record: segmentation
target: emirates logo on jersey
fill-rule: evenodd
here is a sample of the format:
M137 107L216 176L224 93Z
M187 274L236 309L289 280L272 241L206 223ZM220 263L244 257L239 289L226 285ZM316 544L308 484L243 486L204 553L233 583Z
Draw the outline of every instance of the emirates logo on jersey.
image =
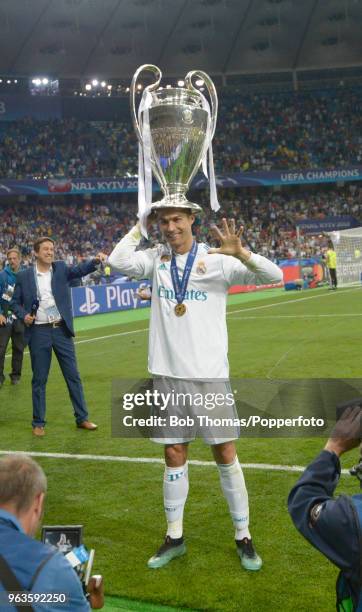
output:
M206 273L207 270L206 265L204 261L199 261L196 268L196 273L201 275Z

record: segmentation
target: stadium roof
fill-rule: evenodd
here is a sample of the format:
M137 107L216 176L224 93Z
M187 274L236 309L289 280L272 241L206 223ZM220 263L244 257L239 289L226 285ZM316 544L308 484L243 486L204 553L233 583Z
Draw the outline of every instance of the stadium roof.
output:
M362 65L362 0L0 0L0 74L26 76L43 73L58 78L88 78L94 76L106 78L129 78L141 63L156 63L166 75L182 77L190 69L200 68L212 74L231 74L277 72L286 70L324 68Z

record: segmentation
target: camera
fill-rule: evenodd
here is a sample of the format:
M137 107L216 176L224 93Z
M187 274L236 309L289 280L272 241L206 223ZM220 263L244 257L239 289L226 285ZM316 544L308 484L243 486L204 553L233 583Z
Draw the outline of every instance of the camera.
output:
M56 547L66 558L73 568L81 581L84 593L87 594L87 587L91 573L95 553L94 549L88 551L83 544L83 525L55 525L53 526L43 526L41 536L42 542Z

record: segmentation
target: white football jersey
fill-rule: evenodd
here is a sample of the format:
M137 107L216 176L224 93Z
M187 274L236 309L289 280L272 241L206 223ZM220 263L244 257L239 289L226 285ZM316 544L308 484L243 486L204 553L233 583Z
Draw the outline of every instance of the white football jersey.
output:
M148 364L149 371L155 375L186 379L228 379L229 373L228 354L228 342L226 322L226 309L227 293L230 286L237 284L279 283L282 279L282 272L276 265L260 255L252 254L246 266L234 257L216 254L208 254L208 246L199 243L187 287L184 303L187 312L182 316L176 316L174 308L177 304L170 271L171 255L163 245L142 251L135 251L140 239L137 226L119 242L109 258L110 266L134 278L150 278L152 286L151 312ZM188 253L175 256L180 279L182 276Z

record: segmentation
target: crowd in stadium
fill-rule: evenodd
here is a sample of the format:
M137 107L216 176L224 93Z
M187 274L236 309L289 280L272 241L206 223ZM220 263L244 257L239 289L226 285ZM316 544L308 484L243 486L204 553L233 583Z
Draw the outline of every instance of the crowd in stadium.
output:
M361 117L356 115L362 110L361 98L358 91L344 89L321 92L277 94L257 94L236 99L226 99L222 109L222 129L216 131L217 171L262 170L316 168L341 167L361 163L362 157Z
M45 177L64 176L71 178L95 176L99 177L114 176L124 176L128 172L135 173L135 162L137 155L134 135L131 128L120 123L104 122L88 122L71 119L44 121L37 121L31 118L18 121L0 124L0 176L15 179L34 177L41 178Z
M328 216L351 215L358 219L362 219L362 189L353 185L345 188L285 191L259 190L253 193L246 190L227 190L218 192L222 208L216 217L212 214L208 202L208 191L195 193L193 199L202 203L206 215L195 221L195 232L199 239L208 242L212 241L209 231L210 224L220 222L221 216L236 218L236 223L245 225L245 237L250 248L275 261L288 257L319 255L327 239L305 235L298 241L296 233L297 220L316 218L322 219ZM32 243L37 236L48 235L55 239L57 244L57 257L72 263L75 257L86 257L99 251L110 253L113 247L134 223L136 218L137 204L134 196L115 198L104 196L97 197L96 201L67 196L62 200L57 198L52 201L28 202L22 205L0 204L0 222L2 229L0 237L0 262L5 259L6 250L15 243L21 248L25 263L31 262ZM152 239L158 240L157 231L152 233Z
M216 171L220 173L229 172L266 170L297 170L303 168L317 168L340 167L362 163L362 103L359 90L342 89L323 92L301 93L259 94L237 96L220 95L221 103L218 123L214 143ZM0 128L0 177L17 179L35 177L96 177L133 175L137 173L137 159L136 138L131 123L93 122L70 119L39 121L28 118L15 122L3 122Z

